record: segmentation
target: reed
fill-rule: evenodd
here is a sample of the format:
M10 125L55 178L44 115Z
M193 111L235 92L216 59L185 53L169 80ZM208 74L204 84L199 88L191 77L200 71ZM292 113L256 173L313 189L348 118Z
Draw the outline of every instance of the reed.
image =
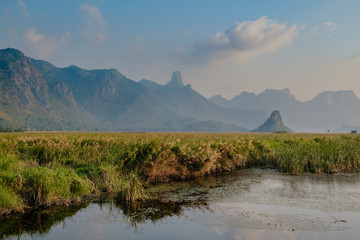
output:
M360 172L360 137L356 134L227 134L189 133L0 133L0 213L4 214L14 210L19 211L25 208L67 203L81 199L87 196L99 196L104 195L117 196L122 200L129 202L136 202L147 198L146 185L177 180L184 180L248 167L274 168L286 173L299 174L307 172L316 173Z

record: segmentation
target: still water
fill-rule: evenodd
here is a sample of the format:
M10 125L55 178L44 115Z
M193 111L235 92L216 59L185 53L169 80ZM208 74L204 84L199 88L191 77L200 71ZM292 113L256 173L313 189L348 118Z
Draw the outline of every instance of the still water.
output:
M151 188L151 192L155 199L149 203L133 206L127 206L117 202L87 203L73 206L52 208L39 212L33 212L0 221L0 238L5 239L160 239L298 239L359 239L360 233L360 174L309 175L295 176L283 174L273 171L266 171L253 169L237 171L233 173L189 182L164 184Z

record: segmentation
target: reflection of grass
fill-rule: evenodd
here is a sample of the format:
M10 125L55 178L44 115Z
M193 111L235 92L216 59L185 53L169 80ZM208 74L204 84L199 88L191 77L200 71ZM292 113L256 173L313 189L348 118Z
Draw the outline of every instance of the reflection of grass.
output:
M116 207L121 209L126 220L131 226L135 231L140 231L138 225L146 222L147 221L157 222L165 217L172 216L180 216L185 210L192 209L205 209L209 210L208 203L205 201L187 201L173 202L169 201L165 202L158 200L146 200L148 201L138 202L127 204L123 202L117 202Z
M131 203L122 201L116 202L98 202L99 205L106 208L109 207L109 217L126 222L132 227L134 231L141 233L141 227L140 225L149 221L156 222L168 216L180 216L186 209L205 209L209 210L207 202L203 201L171 202L170 201L164 202L157 200L148 200L150 201L136 202ZM25 213L12 216L4 219L0 219L0 239L13 236L21 237L22 234L28 234L31 236L37 234L45 236L47 235L53 226L62 222L66 223L67 220L76 214L79 210L84 209L90 205L87 203L82 203L69 206L57 206L39 210L31 211Z
M89 205L84 203L80 204L73 205L66 207L63 206L59 207L54 207L47 209L39 211L34 211L28 212L24 214L15 215L9 218L0 219L0 239L4 239L5 237L16 236L20 236L25 233L30 235L39 234L47 234L50 230L53 225L63 222L65 219L70 217L74 215L81 209Z
M119 197L122 201L134 203L147 197L145 182L152 183L182 180L228 171L243 167L253 167L276 168L283 172L297 174L305 172L322 173L347 172L358 172L360 167L360 137L355 134L342 135L330 134L229 134L153 133L14 133L0 135L0 215L13 210L18 211L28 207L67 203L88 195L108 194Z

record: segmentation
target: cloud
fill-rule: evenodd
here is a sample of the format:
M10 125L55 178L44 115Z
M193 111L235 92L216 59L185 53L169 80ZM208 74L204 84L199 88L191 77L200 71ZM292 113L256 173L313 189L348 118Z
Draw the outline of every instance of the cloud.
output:
M30 50L34 56L41 58L45 58L49 56L60 46L66 43L68 38L71 35L67 32L62 36L57 38L57 37L48 36L48 37L43 34L39 33L37 33L36 29L32 28L29 28L24 35L24 39L30 48Z
M243 62L251 58L268 53L274 52L285 46L291 45L292 41L297 35L298 30L297 25L289 26L278 23L265 16L253 21L248 21L237 23L223 33L221 32L216 33L213 37L207 40L194 42L192 46L181 51L178 50L182 48L179 48L172 54L179 55L183 55L183 57L192 59L199 62L210 61L219 64L225 64L229 61Z
M317 34L318 30L323 27L325 27L329 28L328 37L331 37L335 30L336 24L332 22L324 22L319 24L314 27L313 26L312 32L315 34Z
M22 10L21 11L25 17L30 17L30 13L29 13L25 4L23 0L18 0L18 5L17 3L18 7Z
M107 22L104 20L100 11L96 6L92 6L87 4L83 4L82 6L81 4L81 9L85 14L86 21L85 22L85 28L81 29L81 33L85 36L91 39L100 44L104 42L108 37L108 35L104 33L104 32L107 27Z

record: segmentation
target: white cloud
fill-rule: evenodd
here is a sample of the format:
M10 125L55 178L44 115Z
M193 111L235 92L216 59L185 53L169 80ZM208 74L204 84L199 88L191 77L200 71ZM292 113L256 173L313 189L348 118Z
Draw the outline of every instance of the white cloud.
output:
M83 4L82 6L81 4L81 9L85 14L86 19L85 24L85 28L81 29L81 33L85 36L91 39L100 44L104 42L108 37L108 35L104 33L104 32L107 27L107 22L104 20L100 11L96 6L92 6L87 4Z
M23 0L18 0L18 4L17 4L24 16L29 17L30 17L30 13L29 13L25 4Z
M297 35L298 30L297 25L287 26L279 23L264 16L255 21L248 21L237 23L223 33L221 32L216 33L212 38L204 41L196 41L191 47L186 49L184 57L193 59L200 62L209 61L219 64L224 64L229 61L242 62L254 57L268 53L274 52L285 46L291 45L292 41ZM179 51L173 52L178 55Z
M45 58L49 56L60 46L66 43L67 40L70 35L67 31L63 36L56 38L58 37L48 36L48 37L43 34L35 32L37 30L33 28L29 28L24 35L24 39L25 41L28 45L30 49L29 49L32 54L33 55L40 58Z
M317 33L320 28L325 27L329 28L328 37L331 37L335 30L336 24L332 22L324 22L319 24L314 27L313 27L312 31L315 35Z

